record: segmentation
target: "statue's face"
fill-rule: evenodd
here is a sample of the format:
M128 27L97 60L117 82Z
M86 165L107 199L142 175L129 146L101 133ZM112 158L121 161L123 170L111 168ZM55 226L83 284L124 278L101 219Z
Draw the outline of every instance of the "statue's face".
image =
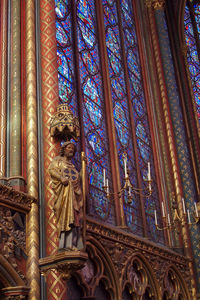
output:
M70 144L66 146L64 150L64 156L70 158L72 158L74 156L75 152L75 146L72 144Z

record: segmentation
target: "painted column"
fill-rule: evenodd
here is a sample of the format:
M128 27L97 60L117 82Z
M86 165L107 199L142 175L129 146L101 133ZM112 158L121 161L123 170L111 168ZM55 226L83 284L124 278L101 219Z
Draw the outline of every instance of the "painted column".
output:
M52 255L56 252L58 245L58 240L55 216L53 212L54 195L51 186L50 177L48 171L49 164L58 153L54 142L49 133L50 120L54 113L58 104L58 82L56 44L55 8L55 0L40 0L40 18L41 40L41 71L42 93L43 119L43 127L44 171L44 189L45 201L46 223L46 256ZM66 291L65 283L61 279L61 275L54 271L51 271L47 277L47 299L49 300L66 299L65 295Z
M21 54L20 45L20 0L12 0L11 3L11 46L12 44L11 51L11 92L10 123L10 147L9 151L10 155L10 177L17 176L21 176L21 115L21 96L20 83L21 76L20 67L20 58Z
M182 219L183 217L183 213L182 198L184 193L187 209L193 210L192 203L195 198L195 190L193 182L186 139L182 113L176 81L174 68L165 18L164 8L165 0L147 0L146 3L147 3L151 27L152 37L159 83L166 130L167 132L167 138L170 152L170 156L173 172L173 177L175 185L176 196L179 212ZM185 252L187 256L192 257L191 246L187 224L182 224L182 233ZM194 299L196 299L195 290L194 273L192 265L190 262L190 269L192 278L192 290ZM192 235L198 237L199 233L197 226L192 226ZM199 266L200 257L196 262ZM197 249L193 248L194 254ZM181 185L181 178L183 183Z
M38 200L38 154L37 131L37 110L36 87L36 61L35 38L35 0L26 0L26 95L27 117L27 193ZM39 259L39 242L38 207L37 203L33 203L27 218L27 252L28 256L27 265L27 276L29 287L30 285L29 299L35 300L40 299L40 282Z
M1 21L0 26L0 33L1 31L0 40L0 51L1 55L0 62L1 60L0 67L1 74L0 79L0 94L1 92L0 99L1 99L0 106L0 177L5 177L6 173L6 165L5 167L6 161L6 96L7 74L7 14L8 10L7 8L8 4L7 0L2 0L0 4Z

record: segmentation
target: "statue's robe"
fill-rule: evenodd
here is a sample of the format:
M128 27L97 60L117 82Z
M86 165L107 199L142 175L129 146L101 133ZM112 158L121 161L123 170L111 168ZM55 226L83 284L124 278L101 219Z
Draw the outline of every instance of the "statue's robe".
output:
M80 176L73 163L67 161L65 157L59 156L55 157L51 164L50 163L49 171L52 181L52 189L54 190L55 196L54 208L55 214L57 220L57 224L59 235L62 232L70 231L73 226L77 227L81 226L81 222L83 213L82 214L83 206L83 200L81 187L80 180ZM64 185L61 181L61 177L65 177L68 178L68 185Z

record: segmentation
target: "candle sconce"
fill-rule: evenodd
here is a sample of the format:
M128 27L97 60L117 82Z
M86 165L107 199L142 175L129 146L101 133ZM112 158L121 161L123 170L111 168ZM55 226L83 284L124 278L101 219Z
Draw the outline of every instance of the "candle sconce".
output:
M181 217L180 214L178 212L178 207L176 201L175 203L175 199L173 202L172 207L174 211L173 216L171 221L170 216L168 213L166 217L166 215L164 210L164 206L163 202L161 203L162 207L162 214L163 222L164 226L162 228L158 225L156 209L154 212L155 218L155 223L157 230L167 230L165 229L174 230L178 230L179 226L181 225L188 224L189 226L194 225L200 222L200 215L198 205L195 201L194 206L194 211L191 213L188 208L186 212L186 210L184 198L182 198L183 215Z
M130 181L128 168L127 159L127 154L124 153L123 155L124 169L124 185L121 189L117 194L120 196L127 191L128 193L128 203L130 204L132 201L132 193L137 194L143 195L141 196L148 198L151 196L152 192L152 184L150 167L150 163L148 161L148 166L147 179L143 180L146 181L148 183L147 187L143 189L142 188L138 188L133 186ZM111 198L110 197L115 195L117 193L111 193L109 189L109 185L108 178L106 178L106 172L104 168L103 173L103 180L104 184L103 187L104 191L106 194L107 198Z

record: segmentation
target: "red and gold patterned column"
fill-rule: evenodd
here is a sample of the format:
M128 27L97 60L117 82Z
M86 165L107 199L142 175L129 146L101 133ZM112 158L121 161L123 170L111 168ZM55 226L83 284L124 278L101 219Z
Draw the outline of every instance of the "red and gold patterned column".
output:
M41 32L41 58L42 94L43 116L43 126L44 148L44 189L45 199L46 221L46 256L54 254L57 249L58 243L57 231L53 209L54 195L52 189L51 190L50 177L48 171L49 164L57 154L56 146L49 134L49 130L50 120L58 104L58 86L57 63L56 49L55 4L55 0L40 0L40 14L41 22L40 20ZM61 279L61 275L53 271L47 276L47 300L58 300L65 299L65 294L66 290L65 285Z
M0 106L0 176L5 176L6 150L6 95L7 73L7 4L8 6L7 0L2 0L0 3L0 12L1 16L0 31L0 51L1 55L0 60L0 73L1 71L0 80L0 94L1 92L0 99L1 99Z
M37 132L37 110L36 87L36 61L35 38L35 0L26 0L26 74L26 90L27 124L27 193L37 199L38 199L38 155ZM29 299L32 300L36 300L40 299L40 282L39 259L39 242L38 205L37 203L33 203L27 218L27 252L28 256L27 265L27 277L30 288Z

